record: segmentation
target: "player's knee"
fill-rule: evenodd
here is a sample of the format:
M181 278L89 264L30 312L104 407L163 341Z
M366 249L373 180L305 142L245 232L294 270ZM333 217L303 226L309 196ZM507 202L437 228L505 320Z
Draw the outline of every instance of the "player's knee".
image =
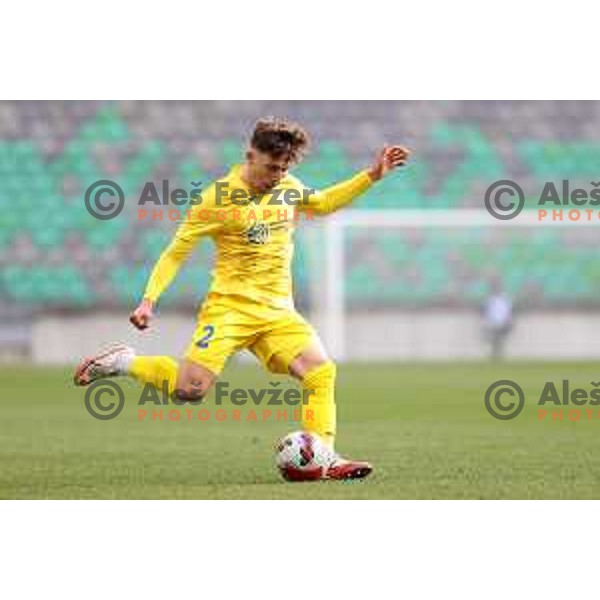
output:
M300 355L290 364L290 373L302 380L309 373L318 369L325 369L331 371L334 377L336 368L334 364L324 351L317 351L312 349Z
M211 386L212 382L205 378L192 377L188 375L185 375L178 378L174 395L178 400L185 401L200 401L206 396Z
M182 384L178 385L174 391L174 397L178 400L185 402L200 401L204 398L205 392L201 386L190 384Z
M200 400L207 395L211 387L215 377L212 373L200 365L185 360L180 366L177 379L176 388L174 394L177 399L183 401L189 401Z

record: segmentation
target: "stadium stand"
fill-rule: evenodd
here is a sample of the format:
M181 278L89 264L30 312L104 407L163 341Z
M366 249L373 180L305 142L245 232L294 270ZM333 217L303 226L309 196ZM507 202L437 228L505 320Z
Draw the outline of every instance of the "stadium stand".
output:
M586 102L123 102L2 102L0 106L0 303L7 306L77 309L129 307L139 298L151 266L176 227L172 221L138 221L136 201L146 181L170 180L172 187L190 188L190 181L208 182L241 158L242 145L255 119L266 114L285 116L303 122L315 138L314 152L295 172L308 186L325 187L366 164L382 142L399 141L416 150L412 164L375 187L354 204L358 208L408 208L431 209L482 208L486 187L497 179L515 179L526 190L539 190L543 181L570 178L573 186L598 180L600 103ZM490 280L499 276L515 301L545 306L599 304L600 238L590 229L495 230L491 229L408 229L377 232L350 231L345 248L349 267L346 292L350 306L393 305L477 305L486 297ZM116 180L126 193L126 208L118 218L100 222L87 213L83 200L86 187L100 178ZM186 307L197 302L209 283L209 270L188 265L163 301L170 307ZM301 302L308 294L307 260L301 231L295 262L296 292ZM192 263L209 266L212 253L209 244L201 244Z

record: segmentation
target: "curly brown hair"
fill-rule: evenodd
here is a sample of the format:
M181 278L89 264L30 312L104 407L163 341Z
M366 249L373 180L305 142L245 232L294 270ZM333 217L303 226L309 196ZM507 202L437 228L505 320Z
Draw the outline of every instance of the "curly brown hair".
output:
M269 117L258 120L255 125L250 142L251 147L261 152L268 154L274 158L278 158L288 155L290 162L296 163L300 161L308 149L310 142L309 136L305 129L296 123L284 119L280 119L273 117Z

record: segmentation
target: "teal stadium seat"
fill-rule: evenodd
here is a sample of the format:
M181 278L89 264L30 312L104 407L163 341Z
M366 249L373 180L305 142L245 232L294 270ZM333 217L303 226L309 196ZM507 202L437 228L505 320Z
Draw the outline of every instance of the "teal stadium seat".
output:
M84 210L82 194L90 183L99 179L115 179L124 188L129 204L144 182L168 175L180 187L199 180L205 185L227 166L242 159L240 120L253 118L264 107L253 103L224 105L212 114L206 105L182 104L170 123L171 106L167 103L148 105L112 102L96 104L98 111L90 116L89 105L79 105L76 117L66 105L55 105L56 136L37 137L24 128L20 139L0 139L0 300L34 304L39 301L70 307L128 305L139 298L152 264L173 234L176 224L169 221L147 224L135 222L135 206L128 204L119 218L99 223ZM357 306L416 304L425 306L460 301L477 305L487 295L491 279L500 278L516 300L563 304L584 303L598 306L600 299L600 238L582 237L576 228L542 228L502 233L488 229L414 231L379 228L375 230L348 230L349 268L345 285L348 302ZM395 106L393 118L379 118L374 110L362 125L368 139L404 139L406 135L414 141L415 157L408 166L373 187L352 206L361 209L449 209L482 206L481 192L492 180L525 178L527 190L549 179L575 178L585 184L598 179L600 144L586 139L563 139L559 104L555 111L525 111L515 105L511 131L504 131L506 122L491 104L484 118L470 103L438 105L435 124L415 117L408 104ZM295 172L307 185L322 188L348 176L371 159L373 149L354 133L360 107L349 105L339 112L289 103L289 116L319 124L315 150ZM191 306L209 285L210 244L203 244L164 298L168 306ZM314 265L309 264L306 244L314 242L299 229L294 267L296 293L308 297ZM14 242L24 237L32 241L34 257ZM199 152L195 131L206 132ZM117 173L105 173L105 165L116 165ZM505 161L508 147L515 162ZM567 116L577 120L578 110Z

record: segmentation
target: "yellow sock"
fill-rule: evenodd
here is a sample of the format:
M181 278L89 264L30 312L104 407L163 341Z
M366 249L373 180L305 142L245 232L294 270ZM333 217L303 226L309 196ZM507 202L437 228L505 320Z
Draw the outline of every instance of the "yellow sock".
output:
M333 362L329 361L307 372L303 380L303 390L315 390L308 397L308 402L302 405L302 423L303 429L318 434L333 450L336 430L336 407L334 397L336 367Z
M163 382L168 380L168 394L172 394L175 389L178 369L178 362L169 356L136 356L129 365L129 374L141 383L151 383L159 390L163 390Z

